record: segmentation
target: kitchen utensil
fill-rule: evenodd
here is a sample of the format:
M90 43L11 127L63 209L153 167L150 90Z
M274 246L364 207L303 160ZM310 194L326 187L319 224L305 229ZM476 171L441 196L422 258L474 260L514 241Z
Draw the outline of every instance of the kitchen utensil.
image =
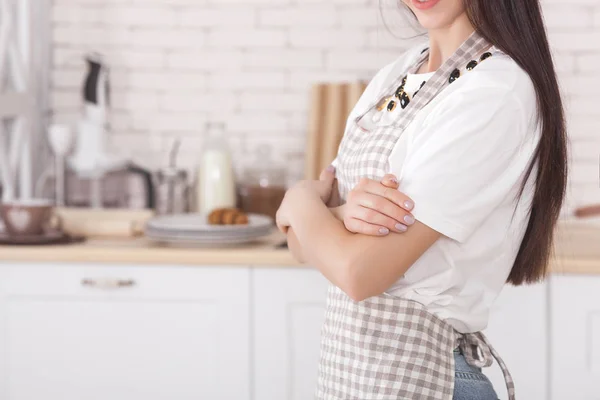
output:
M62 226L62 230L72 236L125 238L143 235L144 226L147 221L155 215L152 210L108 209L57 208L55 212L61 219Z
M28 200L17 200L0 203L0 216L4 224L7 234L11 236L30 236L42 235L51 226L53 219L53 204L50 200L42 199L32 199ZM54 225L60 226L60 222L59 218L54 218Z
M241 206L242 210L248 213L252 213L266 215L274 219L277 211L285 195L286 189L286 173L284 169L274 167L271 156L271 147L267 145L260 145L256 151L256 156L252 168L246 168L244 172L244 177L239 187Z
M197 212L209 214L213 209L222 208L234 207L236 203L235 186L235 182L231 156L225 137L225 125L221 123L208 123L206 127L207 136L205 144L201 155L200 164L197 175L197 186L196 188Z
M48 140L55 157L55 202L57 206L64 206L66 201L65 198L66 189L65 166L65 159L72 146L73 138L70 127L66 125L54 124L49 127L48 132Z
M324 84L320 83L313 86L311 97L311 108L306 150L305 179L318 179L320 172L328 166L336 157L338 148L343 136L346 122L350 112L366 88L366 84L361 82L352 83L336 83Z
M168 214L183 213L187 212L189 207L188 201L189 197L188 175L186 171L182 169L177 169L176 164L176 159L180 144L180 140L176 140L171 148L169 159L169 166L158 171L156 175L157 184L156 185L156 203L155 210L158 215Z
M266 216L251 214L249 216L249 223L246 225L212 225L208 224L205 214L180 214L178 215L158 216L148 221L146 225L145 232L146 236L152 240L160 242L171 243L204 244L226 244L243 243L255 240L270 233L273 227L273 223L272 219Z

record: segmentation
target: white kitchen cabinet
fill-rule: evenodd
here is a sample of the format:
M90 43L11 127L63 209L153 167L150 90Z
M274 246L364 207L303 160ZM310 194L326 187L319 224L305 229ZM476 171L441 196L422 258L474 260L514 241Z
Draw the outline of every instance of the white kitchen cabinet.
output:
M551 277L551 307L553 311L551 322L551 343L552 365L551 386L552 400L600 400L600 277L580 275L576 276L558 276Z
M507 365L514 379L517 398L531 400L548 400L548 364L549 358L547 353L548 345L548 285L546 283L529 286L514 287L507 284L492 308L488 329L484 332L494 347L499 353ZM508 399L504 378L498 365L495 361L492 367L484 369L484 373L490 378L501 400Z
M305 269L257 269L252 270L254 320L253 324L254 340L254 400L304 400L314 398L320 347L320 332L324 319L326 295L328 283L325 278L317 271Z
M249 287L249 272L248 268L152 266L136 267L95 265L13 264L0 264L0 398L4 400L124 400L195 399L243 400L250 398Z

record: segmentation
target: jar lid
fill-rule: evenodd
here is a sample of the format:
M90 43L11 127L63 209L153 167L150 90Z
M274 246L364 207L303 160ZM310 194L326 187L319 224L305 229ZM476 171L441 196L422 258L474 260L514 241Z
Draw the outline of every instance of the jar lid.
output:
M275 165L272 161L271 154L272 150L270 145L266 144L260 144L255 150L255 158L253 163L244 170L245 181L248 185L265 187L280 186L285 186L286 174L285 167Z
M246 184L264 187L277 186L285 186L286 174L284 169L271 169L253 168L249 168L245 170L244 176Z

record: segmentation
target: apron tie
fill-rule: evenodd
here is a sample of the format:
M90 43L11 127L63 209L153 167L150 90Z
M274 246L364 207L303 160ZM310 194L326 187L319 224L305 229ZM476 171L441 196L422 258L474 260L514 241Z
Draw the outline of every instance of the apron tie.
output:
M459 338L459 347L465 357L468 364L478 368L482 368L491 366L495 358L503 373L508 394L510 400L515 400L515 390L514 381L505 363L498 353L493 347L482 332L462 334Z

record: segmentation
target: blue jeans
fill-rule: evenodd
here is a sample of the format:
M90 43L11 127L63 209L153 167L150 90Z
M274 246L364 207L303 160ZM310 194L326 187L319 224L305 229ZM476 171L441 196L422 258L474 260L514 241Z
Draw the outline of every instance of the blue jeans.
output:
M466 361L464 355L457 351L454 352L455 364L455 385L454 389L453 400L497 400L498 397L490 381L481 371L481 369L471 366Z

